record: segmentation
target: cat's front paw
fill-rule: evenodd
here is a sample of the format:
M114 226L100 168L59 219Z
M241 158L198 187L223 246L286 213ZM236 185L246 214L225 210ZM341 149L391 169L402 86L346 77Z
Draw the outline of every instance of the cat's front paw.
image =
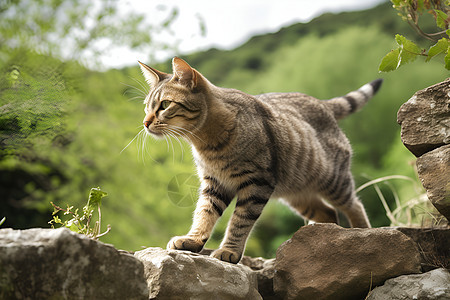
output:
M236 264L240 261L242 254L243 253L238 253L237 251L226 248L222 248L215 250L211 255L211 256L223 261L228 262L235 264Z
M197 253L201 251L205 243L201 240L186 236L176 236L178 237L173 237L169 242L167 246L167 249L180 250L186 250Z

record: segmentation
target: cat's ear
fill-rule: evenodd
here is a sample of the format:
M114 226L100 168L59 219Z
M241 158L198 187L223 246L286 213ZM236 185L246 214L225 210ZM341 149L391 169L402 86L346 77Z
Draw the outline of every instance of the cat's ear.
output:
M177 57L174 57L172 61L172 66L174 75L172 80L178 81L180 83L192 89L196 87L197 87L198 82L198 78L197 71L190 67L188 63L184 61L184 60Z
M158 82L168 77L169 77L169 75L163 72L157 71L159 70L154 69L139 61L138 62L139 64L142 72L146 81L152 88L155 87Z

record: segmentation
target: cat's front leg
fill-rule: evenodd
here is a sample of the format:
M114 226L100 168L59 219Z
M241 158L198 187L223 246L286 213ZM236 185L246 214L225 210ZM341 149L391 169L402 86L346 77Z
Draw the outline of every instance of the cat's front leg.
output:
M231 201L234 196L230 193L229 193L219 184L217 180L211 177L205 177L202 181L201 193L193 216L193 223L191 229L187 235L174 237L168 242L167 249L186 250L199 253L210 236L215 224Z
M238 197L235 210L228 225L225 237L219 249L218 249L210 255L214 257L226 262L235 263L235 264L239 262L244 252L247 239L256 221L261 214L273 191L273 189L269 183L262 185L260 184L266 181L259 181L253 180L251 186L246 186L244 191L238 192Z

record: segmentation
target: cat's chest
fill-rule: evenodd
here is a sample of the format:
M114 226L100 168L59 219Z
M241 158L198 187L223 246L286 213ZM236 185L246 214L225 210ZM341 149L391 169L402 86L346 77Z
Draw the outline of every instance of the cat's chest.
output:
M222 155L210 153L206 154L197 152L194 147L193 152L194 160L197 167L198 173L201 178L206 176L213 177L229 188L234 189L240 183L238 179L235 175L237 172L241 172L243 162L239 160L236 156L231 153L227 155Z

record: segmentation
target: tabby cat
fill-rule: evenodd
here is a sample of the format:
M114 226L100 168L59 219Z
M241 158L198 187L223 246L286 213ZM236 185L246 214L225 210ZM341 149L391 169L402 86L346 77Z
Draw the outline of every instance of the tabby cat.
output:
M210 236L216 222L233 199L237 197L235 209L220 247L211 254L215 258L237 264L242 256L248 236L269 198L279 198L306 219L318 222L337 222L336 208L346 215L352 227L371 227L362 204L355 194L354 182L349 168L352 152L349 142L338 126L337 121L360 109L377 91L382 83L381 78L343 96L327 100L319 100L301 93L271 93L252 96L237 90L218 87L209 82L206 78L182 59L175 57L172 62L173 74L166 74L139 62L142 72L151 89L145 100L145 110L144 127L148 133L155 136L176 135L185 138L190 142L201 183L200 194L194 214L192 227L187 235L174 237L168 243L167 248L199 252Z

